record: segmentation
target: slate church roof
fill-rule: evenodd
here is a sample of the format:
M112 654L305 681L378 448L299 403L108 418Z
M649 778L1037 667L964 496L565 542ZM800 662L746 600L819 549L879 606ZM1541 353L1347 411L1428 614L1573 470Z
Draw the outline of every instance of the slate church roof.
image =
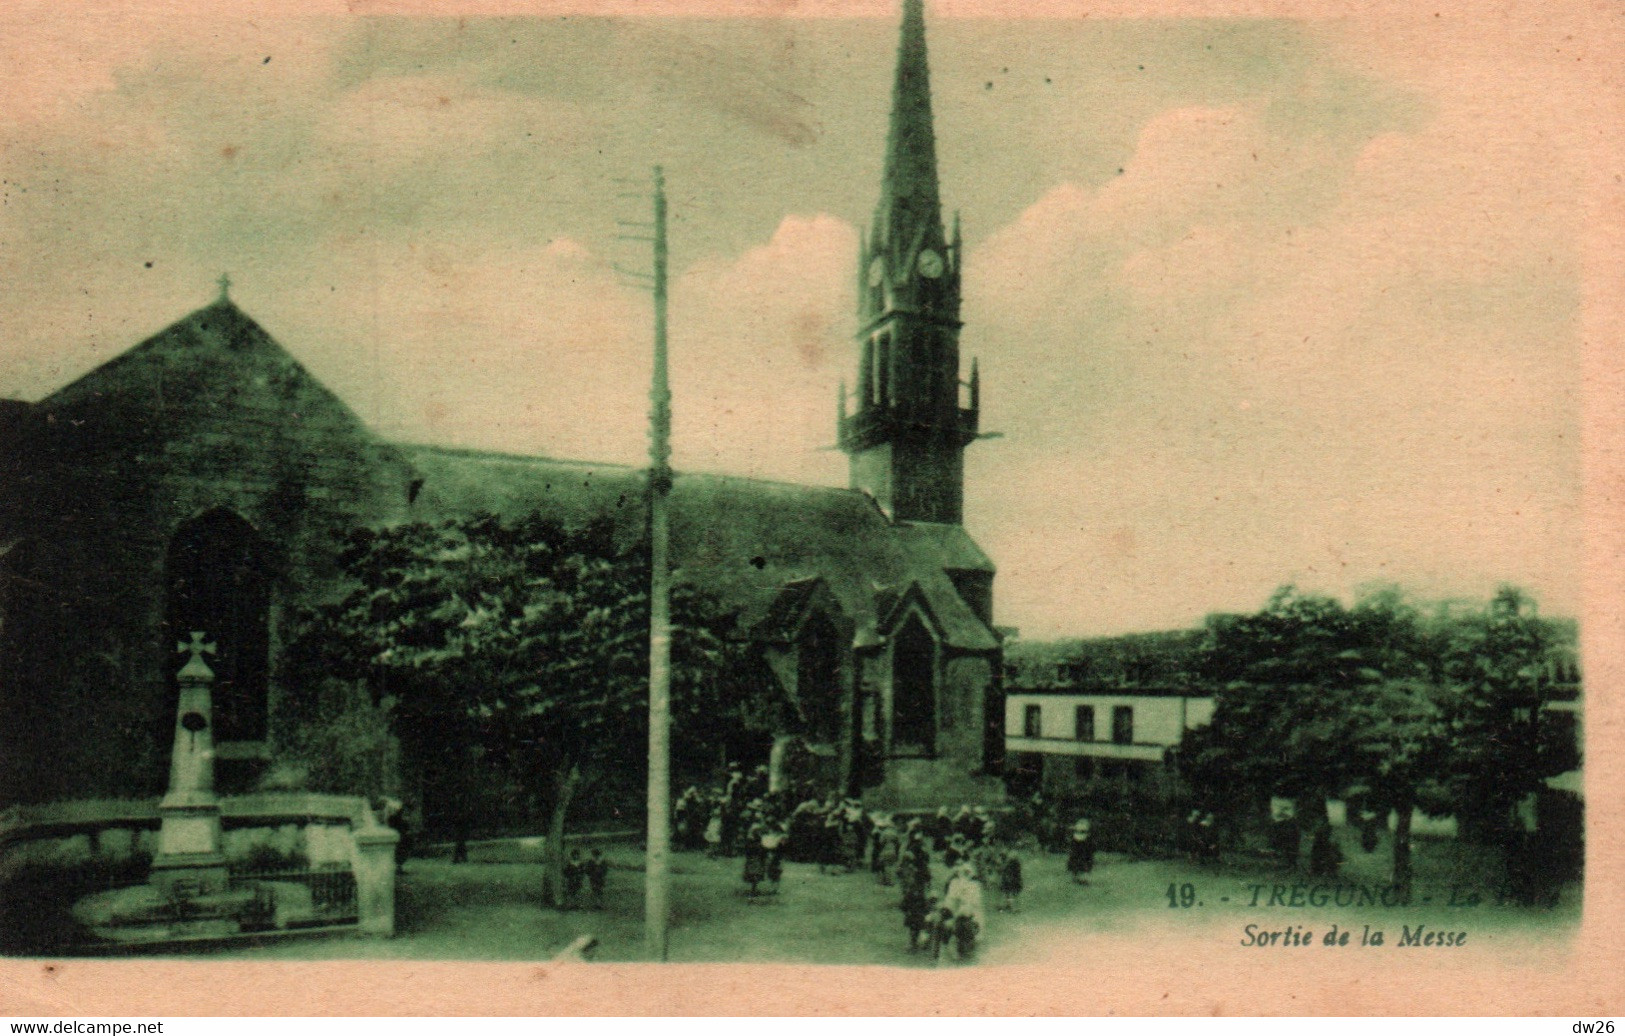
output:
M857 626L860 640L872 639L877 622L877 590L920 585L944 643L964 651L991 651L999 645L995 635L964 601L945 572L948 568L992 572L994 567L961 527L890 522L868 496L854 490L799 485L733 476L677 472L671 499L672 554L677 571L742 609L741 623L752 629L768 620L775 600L788 583L821 577ZM537 511L570 525L609 513L626 536L640 535L644 520L644 471L632 467L421 446L400 447L424 478L423 495L429 509L446 515L479 511L514 517Z
M28 448L57 460L117 467L137 465L187 442L186 463L200 465L200 477L238 477L274 462L278 470L252 476L305 482L319 496L325 480L351 478L358 469L402 506L353 509L358 520L377 522L406 517L438 518L483 511L511 518L538 511L570 526L607 514L628 539L642 535L645 518L643 470L619 465L384 442L234 303L224 298L200 309L33 405L12 404L0 416L32 428ZM960 526L892 522L860 491L679 471L672 495L672 555L679 572L740 608L747 629L761 624L788 583L821 577L855 624L859 644L876 642L879 605L917 587L944 644L965 651L994 651L999 640L956 590L947 570L993 573L993 565ZM25 482L32 457L18 457Z

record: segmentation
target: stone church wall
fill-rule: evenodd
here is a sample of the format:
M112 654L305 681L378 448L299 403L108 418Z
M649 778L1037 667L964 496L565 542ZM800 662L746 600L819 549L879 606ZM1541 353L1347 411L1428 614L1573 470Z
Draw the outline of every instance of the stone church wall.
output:
M4 518L27 579L12 579L0 666L6 716L0 801L43 801L64 796L153 794L165 781L173 653L167 618L169 546L177 527L207 511L224 508L246 520L263 541L270 578L270 658L277 658L279 632L293 609L319 598L331 584L337 536L352 528L406 515L411 469L374 443L352 415L270 342L242 341L262 332L227 305L201 312L33 409L16 445L23 465ZM222 752L222 788L255 780L265 760L234 760Z

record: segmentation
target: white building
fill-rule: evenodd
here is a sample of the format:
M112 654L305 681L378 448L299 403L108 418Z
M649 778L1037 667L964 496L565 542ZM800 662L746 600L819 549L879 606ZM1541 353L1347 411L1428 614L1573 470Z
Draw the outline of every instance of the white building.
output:
M1181 687L1136 687L1118 689L1066 688L1012 691L1006 698L1006 767L1014 782L1039 783L1047 793L1068 791L1094 780L1116 780L1125 784L1167 789L1167 750L1182 743L1185 732L1211 721L1215 699Z

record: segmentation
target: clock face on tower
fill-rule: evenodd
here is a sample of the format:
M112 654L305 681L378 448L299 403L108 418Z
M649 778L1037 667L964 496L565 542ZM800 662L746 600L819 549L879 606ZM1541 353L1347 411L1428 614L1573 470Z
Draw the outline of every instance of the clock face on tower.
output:
M938 278L944 271L944 262L942 256L933 250L927 249L919 255L918 266L921 274L928 278Z
M880 257L876 257L871 262L868 269L868 282L871 287L877 287L882 283L885 273L885 265L884 260Z

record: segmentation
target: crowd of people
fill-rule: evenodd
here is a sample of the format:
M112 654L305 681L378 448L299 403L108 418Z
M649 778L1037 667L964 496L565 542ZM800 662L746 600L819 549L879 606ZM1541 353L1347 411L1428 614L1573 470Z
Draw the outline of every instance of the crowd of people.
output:
M933 813L907 814L865 810L857 799L835 795L817 796L804 789L770 789L765 767L747 773L736 767L709 790L690 785L677 799L674 809L674 847L718 857L741 857L744 892L750 898L777 894L786 861L815 864L820 874L870 873L879 885L896 888L909 951L971 958L985 925L989 899L995 911L1018 911L1024 881L1019 829L980 806L941 807ZM1094 843L1087 819L1075 826L1067 865L1076 878L1094 869ZM936 882L934 867L940 863L941 882Z
M588 856L583 857L580 849L572 848L563 866L564 892L564 909L577 909L590 904L591 909L603 909L609 865L601 848L594 847Z

